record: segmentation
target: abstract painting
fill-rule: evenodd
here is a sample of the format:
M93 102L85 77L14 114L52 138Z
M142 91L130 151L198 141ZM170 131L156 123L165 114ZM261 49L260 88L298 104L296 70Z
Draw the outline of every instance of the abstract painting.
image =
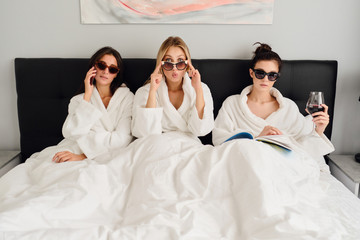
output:
M183 1L175 0L80 0L81 12L81 22L84 24L126 24L137 23L146 24L159 23L182 24L271 24L273 17L273 10L274 0L181 0Z

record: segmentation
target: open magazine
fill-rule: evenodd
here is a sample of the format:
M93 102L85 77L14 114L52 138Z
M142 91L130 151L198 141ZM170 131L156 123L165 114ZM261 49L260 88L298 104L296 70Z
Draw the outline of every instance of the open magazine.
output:
M227 139L225 142L236 139L253 139L264 143L269 144L276 148L279 148L279 150L292 151L293 149L291 141L288 136L282 135L269 135L258 137L255 138L253 135L247 132L240 132Z

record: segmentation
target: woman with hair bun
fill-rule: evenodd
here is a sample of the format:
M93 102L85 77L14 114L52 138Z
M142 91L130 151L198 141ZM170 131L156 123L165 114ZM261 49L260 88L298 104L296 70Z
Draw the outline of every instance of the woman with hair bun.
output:
M241 93L227 98L224 102L216 118L213 133L214 148L223 161L227 160L227 168L217 174L219 185L227 187L220 183L221 179L231 179L228 193L233 195L232 202L236 203L235 214L241 230L238 239L330 239L334 236L339 239L353 239L355 230L344 231L347 227L341 219L345 216L342 208L336 207L333 189L329 188L329 168L325 163L323 155L333 152L334 148L332 144L323 133L329 122L327 111L328 107L323 105L325 111L312 114L305 117L300 113L296 104L291 100L285 97L273 86L280 79L281 59L267 44L256 43L261 45L257 47L252 59L249 71L253 84L243 89ZM263 141L266 139L277 140L290 146L290 150ZM346 216L350 222L351 216Z
M219 145L227 139L237 133L242 132L246 132L256 137L271 135L284 135L291 138L302 148L316 158L321 167L322 171L329 171L328 167L325 163L323 155L333 152L334 148L332 144L323 133L329 122L328 107L323 103L325 111L321 111L305 117L300 113L296 104L291 100L282 96L280 92L273 86L280 77L282 61L279 55L271 49L269 45L257 42L258 46L251 61L250 65L249 73L253 81L253 85L247 87L242 91L240 95L234 95L225 100L216 119L213 134L213 141L215 145ZM314 129L314 122L316 127Z

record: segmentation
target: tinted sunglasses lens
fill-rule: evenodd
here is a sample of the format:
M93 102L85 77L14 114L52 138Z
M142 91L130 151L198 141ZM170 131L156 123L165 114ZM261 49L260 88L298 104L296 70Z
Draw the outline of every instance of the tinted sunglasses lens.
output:
M269 73L268 75L268 79L271 81L275 81L278 77L279 75L276 73Z
M106 70L104 69L109 68L109 72L112 74L115 74L119 72L119 69L117 67L113 66L108 67L106 63L102 62L97 62L96 65L97 68L101 70Z
M176 64L177 69L180 70L184 70L186 68L187 64L183 61L179 62Z
M101 62L97 62L96 65L96 67L100 69L101 70L105 70L107 66L107 65Z
M169 62L165 62L163 63L163 67L165 70L169 70L168 71L173 69L173 64Z
M258 70L253 71L255 72L255 74L256 78L261 79L263 79L265 77L266 73L264 71Z
M112 74L114 74L118 73L119 69L113 66L110 66L109 68L109 72Z

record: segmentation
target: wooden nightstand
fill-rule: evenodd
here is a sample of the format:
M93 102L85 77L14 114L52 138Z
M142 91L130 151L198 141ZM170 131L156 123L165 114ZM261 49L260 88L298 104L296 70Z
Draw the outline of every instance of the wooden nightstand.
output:
M0 153L0 177L2 176L14 167L19 164L20 164L20 151L5 151L1 150Z
M329 155L329 162L330 170L333 176L335 177L357 196L359 197L360 170L360 163L356 162L354 156L355 155Z

